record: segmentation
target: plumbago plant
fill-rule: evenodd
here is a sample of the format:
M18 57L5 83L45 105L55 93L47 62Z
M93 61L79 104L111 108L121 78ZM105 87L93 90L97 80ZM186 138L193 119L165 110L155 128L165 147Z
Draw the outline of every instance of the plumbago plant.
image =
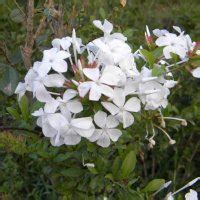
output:
M189 73L196 78L200 78L200 67L198 67L200 56L200 46L198 42L192 42L190 36L186 34L179 27L173 26L175 33L171 33L166 30L154 29L152 35L147 26L145 31L146 44L140 47L136 52L132 52L131 47L127 44L127 39L122 33L112 33L113 29L113 25L107 19L103 23L97 19L92 23L103 32L103 36L93 40L84 46L81 39L76 36L74 29L71 37L57 38L52 41L52 48L43 51L43 57L41 61L36 61L26 74L24 82L20 82L17 87L15 92L18 96L19 102L24 95L26 91L33 93L33 98L36 98L41 103L41 107L31 114L37 118L37 125L42 128L43 135L48 138L53 146L70 145L78 145L84 137L89 143L94 142L105 149L115 142L126 133L126 128L134 126L139 116L145 123L144 130L145 134L144 137L148 142L149 148L153 148L156 144L156 137L158 131L162 132L168 139L171 146L177 142L168 134L166 127L166 120L176 120L186 127L187 123L186 120L178 117L164 116L161 111L168 106L168 98L173 87L178 84L178 78L173 78L178 76L176 69L187 69ZM146 192L152 193L162 185L164 181L153 181L148 184L138 196L141 200ZM126 158L122 165L130 165L129 160L135 160L134 154L130 153ZM95 163L84 163L89 169L94 172ZM121 177L126 177L127 170ZM166 198L172 198L172 194ZM110 180L114 178L109 176Z

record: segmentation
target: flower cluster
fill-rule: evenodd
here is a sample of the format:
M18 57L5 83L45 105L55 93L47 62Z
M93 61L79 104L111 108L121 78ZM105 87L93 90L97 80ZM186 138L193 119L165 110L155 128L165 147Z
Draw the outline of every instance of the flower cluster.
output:
M173 27L179 34L170 33L166 30L154 30L153 33L157 38L154 43L148 27L145 34L148 47L155 53L161 50L161 54L157 57L141 47L135 53L127 43L127 39L122 33L112 33L113 25L106 19L103 24L100 20L96 20L92 23L103 32L103 36L92 41L85 45L82 42L81 38L77 38L75 30L72 33L72 37L57 38L52 41L52 49L44 50L42 60L35 62L33 66L26 75L24 83L19 83L15 91L19 96L19 100L28 91L32 92L34 97L39 101L45 103L43 107L33 113L37 117L37 125L41 127L44 135L50 138L51 144L55 146L66 145L75 145L79 143L82 137L103 147L108 147L111 143L111 141L116 142L122 134L122 129L129 127L134 123L134 113L140 113L147 110L158 110L161 114L162 123L164 120L160 109L167 107L170 90L178 83L174 79L170 69L187 61L192 57L199 56L199 52L197 43L192 42L189 36L184 34L178 27ZM193 76L200 77L200 68L197 68L192 71ZM152 145L155 145L154 135L150 138L146 137ZM179 62L173 63L173 59L174 55L178 56ZM166 133L171 143L174 142L167 133ZM161 130L165 131L158 126Z

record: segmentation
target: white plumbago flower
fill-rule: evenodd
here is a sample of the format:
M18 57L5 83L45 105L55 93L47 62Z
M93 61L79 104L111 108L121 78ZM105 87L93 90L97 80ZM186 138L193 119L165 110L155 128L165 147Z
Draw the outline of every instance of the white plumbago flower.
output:
M115 95L113 99L113 103L109 102L102 102L102 104L106 110L107 110L113 115L122 123L123 123L123 128L126 128L130 126L134 123L134 119L133 115L129 112L139 112L141 108L140 101L137 97L131 97L126 103L125 99L126 97L124 93L123 89L119 88L115 88L114 91L115 91Z
M198 78L200 78L200 67L198 67L192 71L192 73L193 77Z
M198 193L195 191L191 189L190 188L190 192L188 192L185 196L185 200L198 200Z
M170 93L169 89L168 88L163 86L159 83L155 81L150 81L143 83L139 84L139 92L142 94L139 94L139 96L143 104L145 104L145 109L148 110L154 110L160 108L158 107L162 107L164 108L167 106L168 102L167 97Z
M93 123L92 124L92 119L91 117L77 118L71 118L71 116L69 115L64 115L57 113L61 116L62 115L63 117L58 117L60 118L55 118L54 114L50 115L50 116L48 119L51 126L58 131L57 135L53 138L52 138L51 142L54 144L57 144L57 141L61 140L59 139L63 140L64 144L69 145L74 145L78 144L81 140L81 136L82 137L88 138L91 137L95 129ZM65 125L61 127L60 124L62 120L63 120ZM63 118L64 116L65 119L63 119Z
M102 64L102 63L106 65L112 65L116 64L123 59L132 52L130 46L123 41L118 39L109 39L106 41L105 41L100 38L97 38L99 39L95 39L92 43L87 44L89 49L96 47L98 49L96 55L97 58L99 63Z
M92 81L90 81L84 82L79 84L78 88L79 94L82 98L83 97L89 92L89 99L93 101L98 101L100 98L102 94L108 97L113 98L114 94L114 92L112 88L110 86L120 85L119 84L124 81L120 79L126 78L122 71L118 67L114 66L106 66L102 73L102 75L99 69L100 68L84 68L83 71L84 75Z
M36 62L33 67L34 68L30 68L26 76L25 77L25 83L20 83L18 87L16 89L15 93L19 93L20 97L24 94L26 90L29 91L33 92L33 94L39 101L44 102L48 102L53 100L53 99L50 94L45 87L62 87L65 81L65 77L61 74L53 74L41 76L42 75L38 73L38 71L40 68L41 63L40 62Z
M173 88L178 82L179 81L170 80L166 80L163 86L169 88Z
M133 54L129 54L128 56L127 54L127 57L120 61L119 64L120 69L125 73L127 77L132 77L132 78L139 75L140 74L138 70L137 69Z
M72 39L71 37L64 37L60 39L58 38L57 38L52 41L52 44L53 48L58 48L56 49L61 50L62 47L63 50L67 50L68 52L70 45L71 47Z
M80 113L83 109L83 107L80 101L79 100L74 98L75 97L79 94L78 93L76 90L70 89L68 89L64 92L63 97L63 98L58 97L57 99L46 103L44 108L45 112L52 113L56 112L58 106L62 113L64 113L69 114L70 112L76 114L76 113Z
M111 34L111 33L113 29L113 24L109 22L109 21L105 19L103 25L102 22L99 20L94 20L93 23L95 26L104 32L104 37L102 38L101 36L101 39L105 40L110 39L118 39L124 41L128 40L127 39L123 34L119 33L115 33Z
M59 146L63 144L70 145L74 145L78 144L81 140L81 136L86 138L91 137L95 129L91 117L77 118L71 118L71 114L61 113L46 113L41 109L35 112L31 115L38 116L39 116L37 123L38 126L42 127L43 134L51 139L51 142L53 146Z
M184 39L182 38L184 37L180 37L175 34L171 33L165 33L165 35L159 37L155 42L157 46L164 46L163 53L166 59L170 59L171 57L171 53L177 54L181 59L184 59L186 57L187 53L187 52Z
M102 129L96 129L91 137L87 138L92 142L97 141L97 144L105 148L109 146L111 142L110 140L112 140L114 142L116 142L122 134L122 132L118 129L115 128L119 125L119 122L111 115L109 115L108 117L106 113L102 111L98 111L94 116L94 120L96 125Z
M95 26L104 32L104 34L110 34L112 32L113 28L113 24L109 22L109 21L105 19L103 25L102 22L99 20L94 20L93 23Z
M66 72L68 67L66 62L65 59L70 57L71 55L67 52L62 50L60 51L56 48L52 48L48 50L44 50L43 54L43 58L41 64L40 66L39 64L37 71L40 75L40 76L44 76L45 75L52 69L57 72L62 72L60 73Z
M163 36L167 33L170 33L165 29L161 29L163 30L158 29L154 29L153 32L154 35L158 37Z

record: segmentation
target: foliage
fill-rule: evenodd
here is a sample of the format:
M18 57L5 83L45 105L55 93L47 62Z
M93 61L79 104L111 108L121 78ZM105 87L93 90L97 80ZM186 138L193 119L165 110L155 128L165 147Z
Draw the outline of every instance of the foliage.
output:
M26 28L25 24L26 14L26 1L0 0L0 81L0 131L0 191L1 199L58 199L102 199L106 197L110 199L153 199L152 195L165 181L172 180L174 189L198 176L199 160L197 154L199 150L198 134L200 130L199 126L200 116L200 92L199 81L191 77L189 73L180 70L180 84L175 88L170 100L171 104L163 111L166 116L180 116L188 121L188 126L183 128L177 123L169 121L167 129L177 142L175 146L169 146L166 140L158 134L158 141L154 149L149 150L145 140L144 125L142 121L139 125L129 128L120 140L107 149L103 149L94 144L88 144L85 140L75 147L52 147L47 140L43 137L39 128L35 127L35 119L30 114L39 107L38 102L34 102L29 96L23 98L18 105L14 92L18 79L22 78L26 72L23 47L26 47ZM35 0L34 30L37 30L40 20L46 16L44 29L38 34L32 50L32 60L42 56L41 51L48 48L52 39L62 33L69 34L74 26L77 30L77 34L86 40L100 34L91 24L93 19L108 19L115 24L115 29L129 37L130 44L136 49L144 37L144 28L147 23L152 30L156 27L168 28L174 25L181 25L191 36L194 40L198 41L200 35L199 12L200 6L198 0L161 1L138 1L128 0L123 8L118 0L108 1L97 0L93 1L82 0L66 1L54 1L54 8L44 5L44 1ZM160 52L143 52L143 56L148 57L148 61L151 65L153 59L158 56ZM58 14L56 11L63 7L63 18L64 26L60 27ZM95 168L83 166L83 158L85 163L95 163ZM159 199L167 193L166 190L155 196ZM156 70L156 66L152 66L156 75L164 72ZM140 122L140 117L136 115L135 118Z

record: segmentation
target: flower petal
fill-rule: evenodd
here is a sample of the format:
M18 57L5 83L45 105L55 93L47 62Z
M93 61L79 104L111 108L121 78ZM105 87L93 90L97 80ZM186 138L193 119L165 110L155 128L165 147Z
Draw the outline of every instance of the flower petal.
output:
M109 128L114 128L118 126L119 125L119 121L115 119L116 118L111 115L110 114L107 118L106 123L106 127Z
M71 120L71 125L76 128L83 129L89 129L93 126L92 119L91 117L86 117L82 118L76 118Z
M61 114L59 113L54 113L56 114L52 114L48 115L48 116L47 118L49 123L54 129L59 130L65 126L68 126L68 122L65 117Z
M94 101L98 101L100 99L102 92L101 87L99 87L96 83L92 83L92 84L89 95L89 100Z
M92 142L96 142L94 141L98 140L102 133L102 129L96 129L92 135L93 136L91 136L88 138L87 139Z
M110 144L110 139L108 135L109 134L107 134L104 132L103 132L100 137L97 141L97 144L100 145L100 146L105 148L109 146Z
M200 78L200 67L197 68L192 71L192 73L193 77L198 78Z
M110 98L113 98L114 96L114 90L110 87L106 85L102 84L100 86L102 90L102 94Z
M57 72L62 72L60 73L66 72L68 68L67 63L67 62L63 60L58 60L60 61L54 61L52 64L52 68Z
M130 98L126 103L125 102L124 109L131 112L139 112L141 108L140 100L136 97L134 97Z
M113 142L116 142L122 134L121 130L117 129L107 129L107 132L110 138Z
M134 123L134 118L132 114L126 111L124 111L123 114L123 128L126 128L130 126Z
M107 114L106 113L102 111L98 111L94 116L94 118L95 124L101 128L104 128L106 124L107 116Z
M112 103L108 102L101 102L101 103L105 109L109 111L112 115L116 115L120 110L119 108Z
M83 98L84 96L85 98L85 96L89 91L91 87L92 83L91 81L87 81L89 82L84 82L79 84L78 87L79 96Z
M100 75L99 68L84 68L83 71L84 75L88 78L93 81L97 81L98 80Z
M63 96L63 100L67 101L70 100L75 97L78 93L76 90L70 89L68 89L64 92Z
M124 105L125 101L125 97L124 92L122 88L115 88L114 91L114 95L113 102L119 107L125 106Z
M69 129L65 135L64 138L64 143L67 145L74 145L78 144L81 140L81 136L77 134L75 130L71 129Z
M91 128L87 129L82 129L74 128L75 131L81 136L87 138L91 137L95 130L95 128L93 125Z
M59 102L55 100L52 101L48 102L47 102L44 107L44 111L47 113L55 113L57 109L58 105L59 107Z
M44 136L49 137L54 137L57 133L57 131L52 127L51 127L49 123L43 123L42 127L42 131L44 135Z
M65 51L62 50L56 53L56 60L58 61L63 60L71 56L71 54Z
M35 95L38 100L42 102L49 102L53 100L53 99L46 89L42 84L38 84L37 87L37 91L36 89Z
M42 79L45 86L48 87L62 87L65 81L65 77L63 75L59 74L49 74L51 75L47 75Z
M43 62L39 65L38 65L36 69L35 69L42 78L44 76L47 75L51 68L51 63L47 62Z
M71 100L73 101L68 101L66 107L67 105L67 108L70 112L75 113L80 113L83 109L83 107L81 103L77 100Z

